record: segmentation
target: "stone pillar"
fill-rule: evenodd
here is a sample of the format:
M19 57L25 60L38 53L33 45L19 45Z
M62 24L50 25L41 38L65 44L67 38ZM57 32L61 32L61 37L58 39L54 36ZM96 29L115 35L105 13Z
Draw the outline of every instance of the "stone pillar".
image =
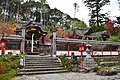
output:
M22 43L21 52L24 53L25 51L25 28L22 28Z
M55 42L56 38L56 28L53 28L53 33L52 46L52 55L50 56L56 55L56 40Z

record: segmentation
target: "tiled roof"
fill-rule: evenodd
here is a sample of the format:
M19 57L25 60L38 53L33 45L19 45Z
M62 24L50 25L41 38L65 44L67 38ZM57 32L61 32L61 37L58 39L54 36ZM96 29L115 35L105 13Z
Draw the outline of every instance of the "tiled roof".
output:
M89 27L87 28L75 28L75 33L79 36L81 36L91 34L92 29Z

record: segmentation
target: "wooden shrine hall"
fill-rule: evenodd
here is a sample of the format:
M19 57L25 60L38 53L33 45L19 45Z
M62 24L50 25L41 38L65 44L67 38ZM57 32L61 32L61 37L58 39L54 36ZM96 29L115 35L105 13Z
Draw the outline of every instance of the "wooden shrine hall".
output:
M44 39L44 38L47 34L47 32L43 30L41 26L40 25L36 23L31 23L31 22L27 24L22 23L22 26L18 27L16 31L17 36L18 35L22 35L23 36L25 40L23 42L24 47L23 45L25 51L22 52L26 52L28 54L41 54L39 53L43 54L41 53L46 53L50 51L50 45L49 44L45 44Z

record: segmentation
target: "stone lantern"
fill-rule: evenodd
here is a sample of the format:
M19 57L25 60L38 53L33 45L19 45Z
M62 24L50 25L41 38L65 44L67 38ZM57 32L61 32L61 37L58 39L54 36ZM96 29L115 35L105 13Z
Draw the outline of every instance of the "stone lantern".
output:
M92 53L91 47L92 45L88 43L87 45L86 43L86 51L87 55L84 60L84 68L88 70L91 70L95 68L96 66L97 68L97 65L93 58L91 56L91 51Z

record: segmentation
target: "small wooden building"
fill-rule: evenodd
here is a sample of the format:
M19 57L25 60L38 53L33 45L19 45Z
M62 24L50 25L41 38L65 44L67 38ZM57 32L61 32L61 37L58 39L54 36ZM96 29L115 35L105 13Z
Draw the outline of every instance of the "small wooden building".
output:
M22 24L22 26L18 27L16 31L16 34L22 35L22 28L26 29L25 30L25 52L30 53L30 52L35 53L39 53L37 54L42 53L45 51L50 51L50 49L49 49L51 45L50 44L46 44L44 40L47 34L47 32L43 30L43 27L39 24L35 23L37 22L33 23L35 22L31 22L27 24Z

